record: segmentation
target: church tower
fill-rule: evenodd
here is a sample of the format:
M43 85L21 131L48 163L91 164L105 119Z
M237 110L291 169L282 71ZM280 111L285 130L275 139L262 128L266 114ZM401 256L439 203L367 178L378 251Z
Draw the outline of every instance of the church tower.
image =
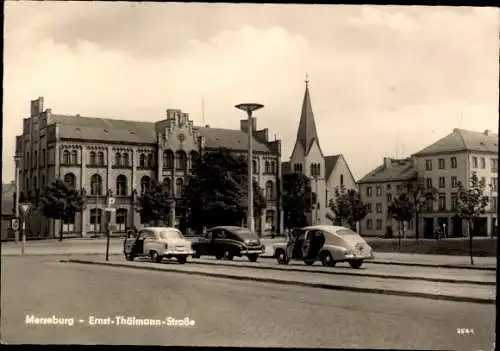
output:
M310 179L311 183L312 191L317 194L318 203L313 209L309 216L311 224L325 224L329 222L326 219L326 201L325 162L325 158L321 149L311 102L309 87L309 81L306 75L305 88L296 140L290 160L290 167L292 172L299 172L304 174Z

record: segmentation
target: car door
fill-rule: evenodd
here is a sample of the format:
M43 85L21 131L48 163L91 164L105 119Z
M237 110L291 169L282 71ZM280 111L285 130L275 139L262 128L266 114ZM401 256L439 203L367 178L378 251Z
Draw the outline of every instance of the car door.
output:
M227 239L226 241L226 236L223 229L217 229L212 232L212 243L211 248L212 246L212 251L214 254L221 251L225 246Z
M150 251L155 249L156 237L155 233L153 231L149 230L145 230L144 233L144 238L143 243L144 241L143 248L143 254L145 255L149 255Z
M145 231L143 230L141 230L138 234L135 240L133 247L133 254L138 255L143 255L144 253L144 247Z
M314 232L312 231L307 231L305 234L304 241L302 245L302 254L303 258L308 258L310 246L311 246L311 237L313 236Z

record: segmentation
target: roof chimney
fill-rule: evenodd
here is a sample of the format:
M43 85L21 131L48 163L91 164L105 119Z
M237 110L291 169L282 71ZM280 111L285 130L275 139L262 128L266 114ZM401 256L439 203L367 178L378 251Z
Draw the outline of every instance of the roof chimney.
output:
M492 132L492 131L488 129L484 131L484 135L486 135L487 136L491 134Z
M392 162L391 158L385 157L384 156L383 163L384 161L384 166L385 168L389 168L391 166Z

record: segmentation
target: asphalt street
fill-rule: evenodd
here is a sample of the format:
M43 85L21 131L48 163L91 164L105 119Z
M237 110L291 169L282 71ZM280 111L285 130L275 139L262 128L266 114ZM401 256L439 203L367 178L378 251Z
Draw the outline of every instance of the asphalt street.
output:
M491 350L493 346L495 306L458 302L436 301L426 299L330 291L318 289L193 276L177 273L148 271L98 266L59 263L55 257L2 257L2 341L9 343L57 343L169 345L300 347L432 349L449 350ZM107 326L91 326L88 319L93 316L102 318L119 316L165 320L169 316L179 320L188 317L196 322L192 327L111 325ZM26 324L26 314L38 317L52 317L75 318L74 326L34 325Z

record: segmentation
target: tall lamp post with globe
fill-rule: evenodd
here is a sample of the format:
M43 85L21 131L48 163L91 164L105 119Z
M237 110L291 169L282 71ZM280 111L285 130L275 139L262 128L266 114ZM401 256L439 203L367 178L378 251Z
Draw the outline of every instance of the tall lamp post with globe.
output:
M248 144L248 199L247 222L247 226L250 232L254 232L255 228L254 224L253 203L253 182L252 171L253 151L253 147L252 143L253 139L252 120L252 115L253 111L260 109L265 106L261 104L255 103L243 103L235 106L236 108L247 112L248 122L247 121Z

